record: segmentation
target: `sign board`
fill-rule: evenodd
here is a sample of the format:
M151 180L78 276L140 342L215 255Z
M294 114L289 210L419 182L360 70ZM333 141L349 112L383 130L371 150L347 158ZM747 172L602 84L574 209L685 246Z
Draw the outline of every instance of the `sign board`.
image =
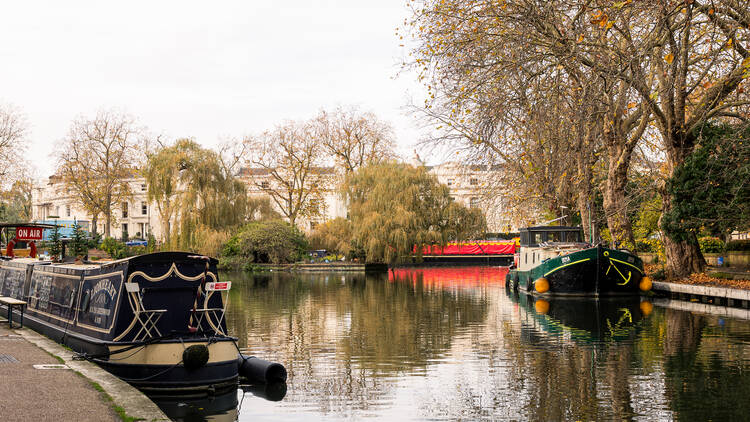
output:
M231 286L231 281L227 282L212 282L206 283L205 288L206 291L226 291L230 290Z
M43 236L43 228L35 227L16 227L16 237L20 240L42 240Z

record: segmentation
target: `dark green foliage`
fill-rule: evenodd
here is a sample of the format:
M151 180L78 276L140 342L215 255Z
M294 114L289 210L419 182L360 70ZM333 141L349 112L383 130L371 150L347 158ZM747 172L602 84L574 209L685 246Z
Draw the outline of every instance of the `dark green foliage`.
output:
M100 246L100 249L108 253L112 259L120 259L129 256L127 248L125 244L113 238L109 237L104 239Z
M49 252L53 260L57 260L62 259L62 245L61 238L59 228L56 224L52 231L50 239Z
M645 252L658 253L663 251L663 245L660 239L655 238L646 239L636 240L636 252Z
M80 225L75 221L74 221L72 237L70 245L70 252L72 256L79 257L84 257L88 255L88 242L86 238L85 234Z
M294 226L282 220L271 220L267 221L253 222L247 224L225 244L222 256L241 256L251 262L268 263L289 263L299 261L304 255L308 246L307 240L302 232Z
M726 251L750 251L750 240L735 240L727 242L726 247Z
M673 197L672 209L662 217L662 227L671 238L678 240L686 239L688 233L698 234L702 231L715 235L720 235L728 233L735 229L746 229L750 223L750 125L739 127L724 125L706 124L694 134L697 145L695 149L675 171L666 188Z
M127 242L129 239L129 234L127 230L123 230L122 235L122 242Z

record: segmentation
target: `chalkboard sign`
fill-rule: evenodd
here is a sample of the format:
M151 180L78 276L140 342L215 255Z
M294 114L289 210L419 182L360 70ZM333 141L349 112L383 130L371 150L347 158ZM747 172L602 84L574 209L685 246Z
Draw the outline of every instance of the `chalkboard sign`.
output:
M16 298L22 300L26 300L23 297L23 289L26 276L26 272L24 268L5 267L0 268L0 275L4 280L2 288L2 296L6 296Z

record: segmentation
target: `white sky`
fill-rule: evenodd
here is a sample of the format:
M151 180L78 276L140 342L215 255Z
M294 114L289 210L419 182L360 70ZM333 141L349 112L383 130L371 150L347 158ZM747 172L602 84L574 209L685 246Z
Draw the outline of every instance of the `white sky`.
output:
M314 116L320 109L352 104L372 111L395 127L401 154L409 154L421 131L403 109L411 95L419 99L423 91L412 74L397 75L403 53L394 30L407 15L403 0L253 1L131 1L114 3L102 1L29 1L5 2L0 15L0 102L14 104L25 114L30 125L27 156L36 165L38 177L48 177L54 170L54 156L50 154L77 115L93 116L98 109L115 107L130 113L153 132L172 138L191 136L206 146L215 146L220 139L261 132L286 119L305 119Z

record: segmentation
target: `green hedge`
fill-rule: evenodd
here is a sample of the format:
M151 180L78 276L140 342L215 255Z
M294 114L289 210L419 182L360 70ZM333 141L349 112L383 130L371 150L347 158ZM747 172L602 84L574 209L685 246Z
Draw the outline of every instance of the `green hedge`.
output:
M750 251L750 240L734 240L727 242L726 247L726 251Z

